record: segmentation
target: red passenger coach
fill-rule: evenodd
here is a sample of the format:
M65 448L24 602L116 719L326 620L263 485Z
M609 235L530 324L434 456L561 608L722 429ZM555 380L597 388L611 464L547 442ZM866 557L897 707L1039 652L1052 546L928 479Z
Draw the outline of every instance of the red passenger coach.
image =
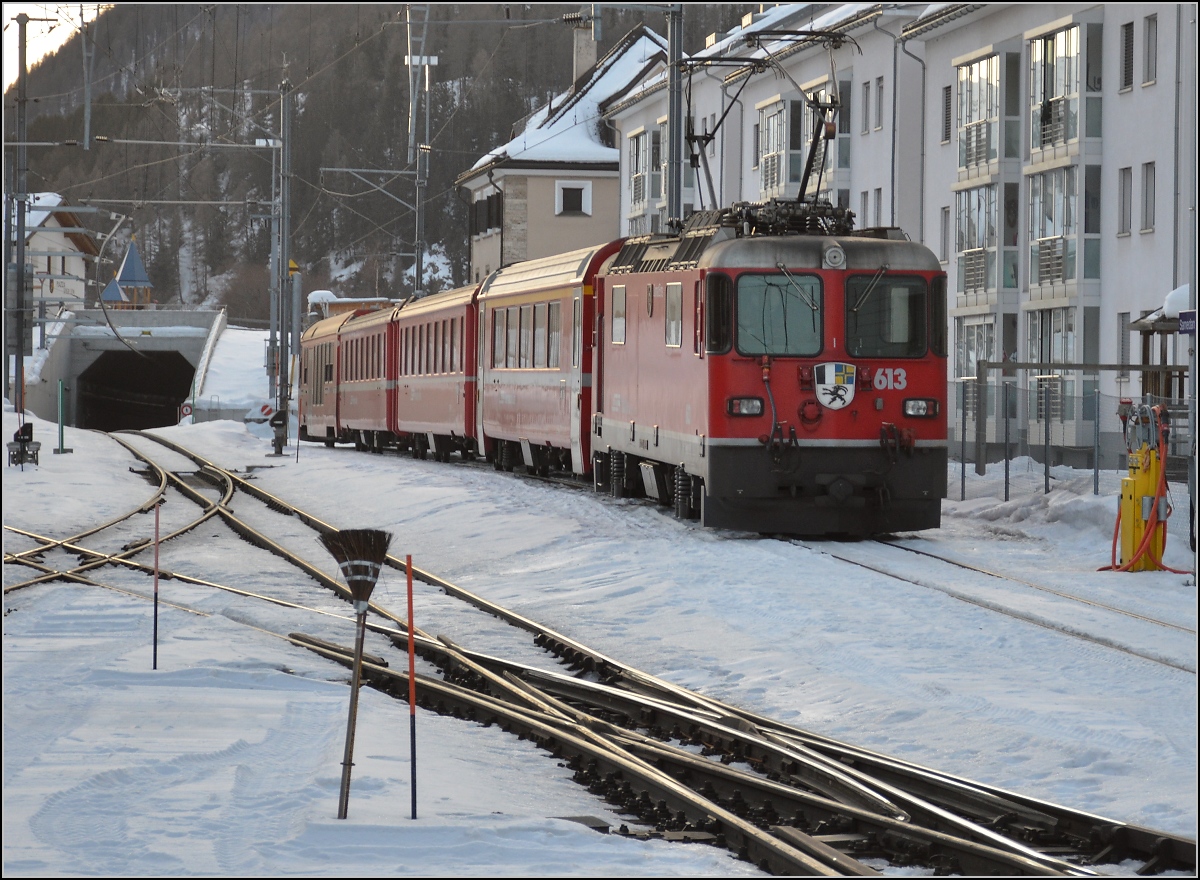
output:
M408 441L414 457L423 458L432 450L437 460L447 461L452 452L457 451L465 458L473 457L477 449L475 422L476 352L476 284L408 302L394 315L393 322L399 357L399 371L389 423L391 432Z
M937 527L946 486L946 286L937 258L925 247L905 240L898 229L851 232L849 218L840 209L796 203L773 203L694 215L681 234L631 237L598 281L598 380L592 435L596 486L618 495L643 493L675 506L678 516L699 516L705 526L803 535L860 535Z
M393 395L396 373L396 307L365 313L358 313L339 327L339 346L337 439L354 442L357 449L380 450L389 444L395 409Z
M331 447L339 436L338 402L339 329L353 316L345 313L313 323L303 334L301 338L299 439L322 442Z
M481 360L478 369L480 379L477 422L484 449L498 469L511 470L516 463L545 474L550 468L584 475L589 470L590 440L588 424L591 413L593 282L598 269L620 248L618 242L511 265L495 272L480 288L478 303Z

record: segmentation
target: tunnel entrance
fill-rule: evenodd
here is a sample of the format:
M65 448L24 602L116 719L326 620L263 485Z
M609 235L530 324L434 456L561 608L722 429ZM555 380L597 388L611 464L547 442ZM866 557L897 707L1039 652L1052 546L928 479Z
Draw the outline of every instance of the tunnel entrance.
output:
M143 354L130 351L111 351L104 353L80 375L77 381L77 410L76 427L105 431L162 427L177 424L179 416L178 408L190 392L196 369L177 351L150 351Z

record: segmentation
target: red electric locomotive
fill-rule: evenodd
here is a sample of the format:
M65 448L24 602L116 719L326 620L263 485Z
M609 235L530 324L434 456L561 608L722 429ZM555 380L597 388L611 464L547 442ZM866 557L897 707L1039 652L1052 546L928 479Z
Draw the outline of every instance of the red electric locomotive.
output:
M851 231L851 214L826 205L775 202L693 215L680 234L631 237L598 280L596 403L592 426L595 485L617 496L646 493L707 526L800 535L859 535L937 527L946 486L946 278L932 252L892 229Z
M301 439L409 448L417 457L484 454L498 469L591 474L596 488L619 497L647 495L708 526L772 533L852 536L937 527L946 490L946 280L933 253L892 229L853 231L849 212L823 204L775 202L693 214L680 233L643 236L504 267L478 286L440 293L384 312L326 319L307 330L302 343Z

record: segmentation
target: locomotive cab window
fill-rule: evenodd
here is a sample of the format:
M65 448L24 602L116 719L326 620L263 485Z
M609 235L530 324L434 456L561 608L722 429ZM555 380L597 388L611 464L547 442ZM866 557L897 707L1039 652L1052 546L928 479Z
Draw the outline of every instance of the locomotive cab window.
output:
M820 280L812 275L798 275L787 271L776 274L747 274L738 278L736 304L737 351L742 355L813 356L822 350L822 294Z
M849 355L863 357L921 357L927 351L928 293L926 282L920 278L877 274L850 277L846 285L846 342Z
M705 324L705 352L718 354L728 351L732 341L732 326L731 322L733 285L731 279L726 275L714 273L707 275L704 312Z

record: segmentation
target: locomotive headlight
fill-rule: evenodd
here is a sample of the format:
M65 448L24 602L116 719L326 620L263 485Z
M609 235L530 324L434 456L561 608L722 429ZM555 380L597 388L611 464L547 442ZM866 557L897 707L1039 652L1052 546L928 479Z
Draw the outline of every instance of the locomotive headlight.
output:
M906 416L922 418L931 418L937 416L939 411L937 399L905 399L903 402L903 411Z
M727 402L727 411L729 415L736 416L758 416L763 414L763 400L760 398L730 398Z

